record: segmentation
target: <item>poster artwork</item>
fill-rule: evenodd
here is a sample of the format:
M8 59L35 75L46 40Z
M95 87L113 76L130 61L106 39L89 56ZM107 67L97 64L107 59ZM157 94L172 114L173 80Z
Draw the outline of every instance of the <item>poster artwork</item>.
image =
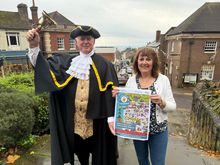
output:
M119 92L116 97L115 114L115 132L117 136L124 138L139 140L148 140L149 133L150 115L150 95L151 91L149 90L134 89L126 88L119 88Z

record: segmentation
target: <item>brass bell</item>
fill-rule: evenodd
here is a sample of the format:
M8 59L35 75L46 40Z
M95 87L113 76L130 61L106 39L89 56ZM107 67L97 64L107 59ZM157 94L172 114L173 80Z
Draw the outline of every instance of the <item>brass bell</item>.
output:
M42 29L44 29L48 28L48 27L53 25L57 25L57 24L44 10L42 13L42 17L40 18L36 28L39 33Z

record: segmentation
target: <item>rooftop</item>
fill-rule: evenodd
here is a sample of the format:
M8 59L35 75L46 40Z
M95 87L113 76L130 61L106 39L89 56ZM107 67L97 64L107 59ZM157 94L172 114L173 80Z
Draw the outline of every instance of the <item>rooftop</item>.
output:
M175 28L173 30L169 31L167 35L173 35L187 33L220 33L220 2L207 2L197 10L179 25Z
M30 25L28 21L30 20L25 20L21 18L18 12L1 11L0 12L0 29L12 29L25 30L30 29Z

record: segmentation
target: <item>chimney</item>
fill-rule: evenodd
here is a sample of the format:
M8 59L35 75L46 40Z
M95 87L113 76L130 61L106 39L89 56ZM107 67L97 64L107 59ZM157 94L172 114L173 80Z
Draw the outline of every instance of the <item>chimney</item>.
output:
M156 33L156 42L159 42L160 40L161 31L159 30L157 30Z
M17 5L18 11L19 14L22 20L28 21L28 18L27 5L22 3Z
M38 15L37 10L38 12L38 7L35 6L35 4L34 0L32 0L33 6L31 7L30 8L31 11L33 24L37 25L38 23Z

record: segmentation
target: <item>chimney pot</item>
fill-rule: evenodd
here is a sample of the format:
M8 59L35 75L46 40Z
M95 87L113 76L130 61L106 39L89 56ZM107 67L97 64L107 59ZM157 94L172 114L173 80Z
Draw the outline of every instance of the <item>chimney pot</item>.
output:
M34 6L30 7L30 8L32 16L32 20L35 25L39 24L38 23L38 15L37 10L38 12L38 7Z
M28 17L27 6L26 4L21 3L17 5L19 16L20 14L21 19L28 21Z
M156 42L159 42L160 40L161 31L159 30L157 30L156 33Z

